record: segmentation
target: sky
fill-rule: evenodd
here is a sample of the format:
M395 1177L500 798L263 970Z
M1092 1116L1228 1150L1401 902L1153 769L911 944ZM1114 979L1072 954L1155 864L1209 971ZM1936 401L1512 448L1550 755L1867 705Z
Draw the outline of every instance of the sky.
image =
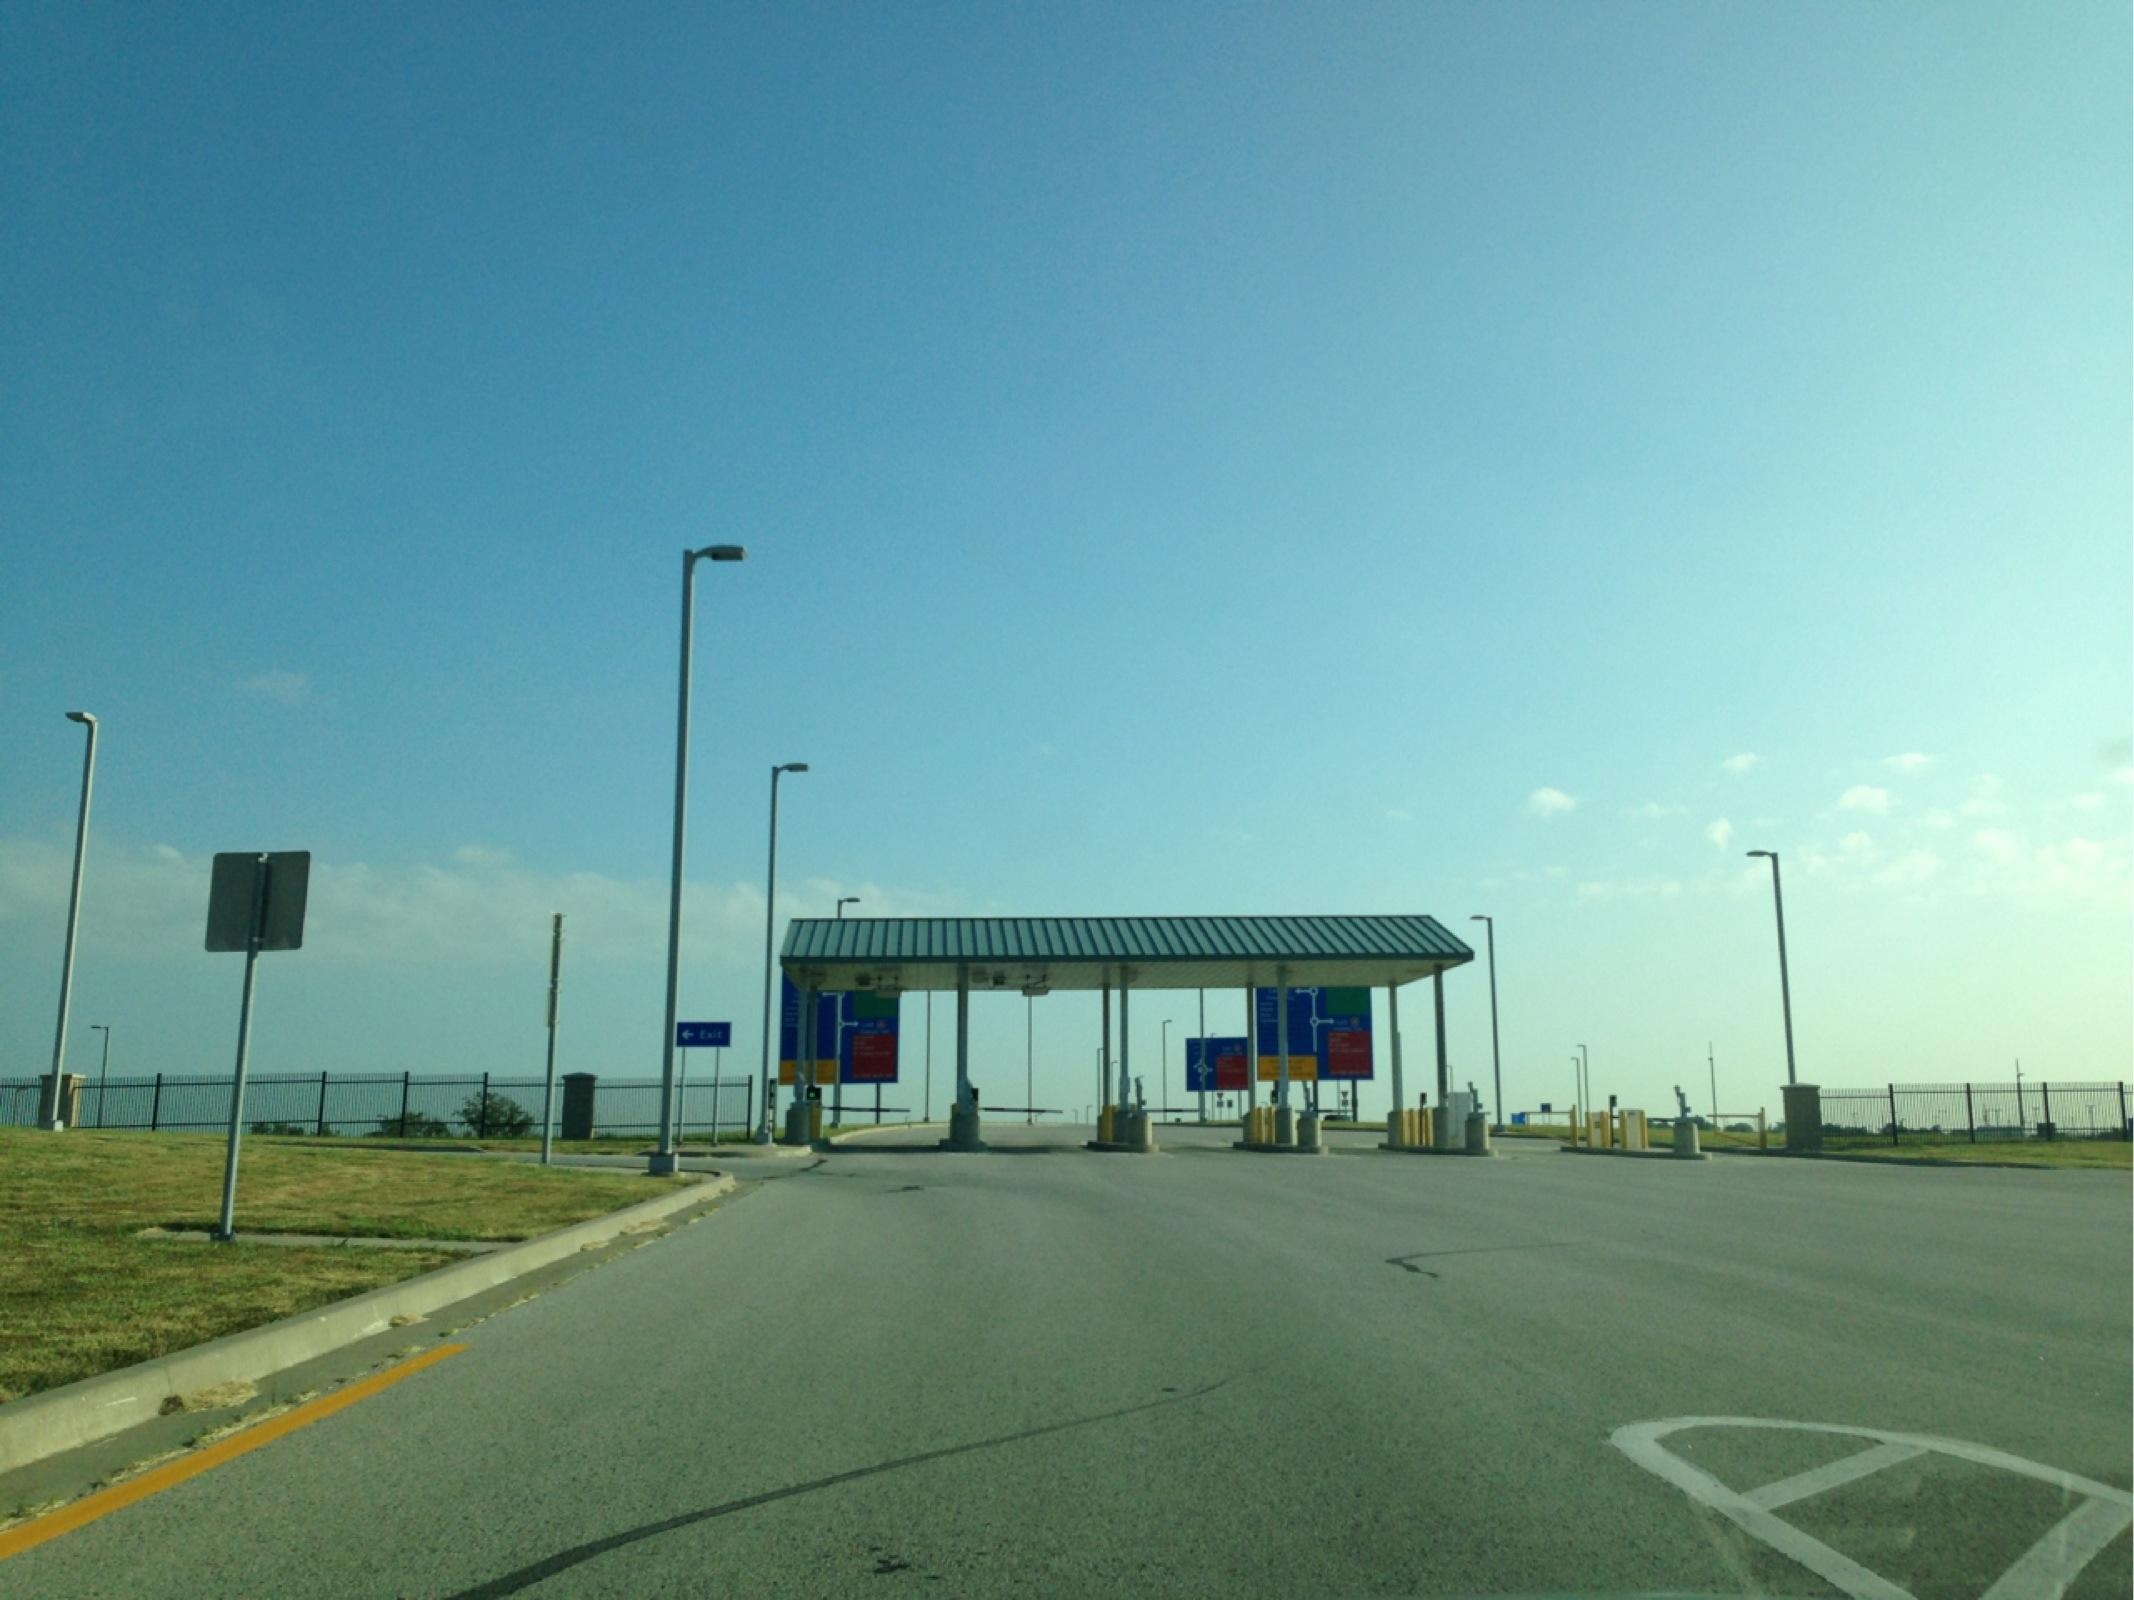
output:
M2123 5L1416 5L0 7L0 1034L0 1077L49 1068L86 707L102 724L68 1067L88 1071L107 1023L114 1075L227 1070L243 963L201 951L209 859L220 850L313 851L305 948L262 960L252 1070L539 1073L550 913L567 914L560 1067L637 1078L660 1068L681 551L743 542L746 563L700 568L682 1014L732 1020L743 1066L761 1038L768 769L786 760L777 915L901 915L1429 912L1465 938L1495 915L1505 1108L1566 1100L1580 1042L1600 1093L1671 1111L1672 1088L1776 1113L1784 1064L1767 849L1782 851L1800 1077L1828 1084L2128 1076L2134 1034L2129 41ZM1030 1015L1038 1103L1079 1110L1095 1097L1095 997L1055 995ZM1026 1021L1019 998L974 1007L973 1071L989 1104L1021 1099ZM1480 959L1446 980L1452 1078L1489 1084L1488 975ZM1177 1076L1194 995L1135 1003L1135 1058ZM907 1001L906 1098L919 1101L920 1022ZM1410 1063L1429 1057L1422 1000L1404 1015ZM1209 997L1209 1032L1237 1031L1241 997Z

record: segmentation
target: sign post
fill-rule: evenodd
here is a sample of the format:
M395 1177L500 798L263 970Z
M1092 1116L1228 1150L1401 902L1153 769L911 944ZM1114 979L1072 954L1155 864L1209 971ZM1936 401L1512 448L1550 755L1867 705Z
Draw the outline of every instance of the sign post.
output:
M678 1021L675 1026L675 1045L681 1052L681 1067L679 1097L676 1120L676 1140L678 1147L686 1138L686 1103L688 1050L693 1047L720 1050L730 1044L731 1023L723 1021ZM713 1142L717 1141L717 1059L715 1055Z
M308 884L309 852L219 853L214 857L205 945L209 952L243 951L246 957L219 1224L210 1237L226 1244L234 1239L234 1201L242 1131L242 1113L249 1052L249 1029L254 993L256 960L263 951L300 949Z

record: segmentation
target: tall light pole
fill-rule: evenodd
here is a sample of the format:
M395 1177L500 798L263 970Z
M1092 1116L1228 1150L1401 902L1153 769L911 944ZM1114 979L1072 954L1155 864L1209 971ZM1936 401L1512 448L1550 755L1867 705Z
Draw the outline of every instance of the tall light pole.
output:
M1585 1092L1579 1057L1575 1052L1569 1058L1574 1070L1574 1100L1567 1120L1570 1126L1571 1142L1574 1146L1579 1143L1579 1122L1584 1110Z
M653 1175L670 1175L679 1168L674 1139L675 1087L675 1047L685 846L693 623L693 585L695 564L700 560L735 563L745 559L745 550L739 545L717 545L683 552L675 805L672 850L660 1131L659 1146L647 1165Z
M1199 1092L1197 1104L1197 1118L1204 1125L1207 1120L1207 1092L1205 1085L1212 1073L1212 1066L1206 1041L1205 988L1197 991L1199 1008L1198 1027L1202 1045L1202 1088Z
M1776 921L1789 1086L1796 1082L1795 1060L1790 1011L1790 991L1783 909L1779 852L1772 850L1752 850L1746 854L1751 858L1766 858L1770 861Z
M1026 1126L1034 1125L1034 997L1026 994Z
M835 1053L840 1059L840 1064L833 1090L832 1123L842 1127L842 1050L841 1045ZM835 909L835 920L843 920L845 905L860 903L861 896L844 896L837 899ZM878 1083L876 1090L877 1107L879 1111L880 1091Z
M61 1119L64 1062L85 856L86 832L90 813L98 730L98 719L87 711L68 711L65 717L86 727L86 743L64 949L53 1062L41 1125L47 1131L58 1131L65 1126Z
M1173 1019L1162 1019L1161 1042L1158 1073L1159 1099L1168 1092L1162 1083L1167 1072L1168 1054L1168 1029L1172 1024Z
M836 916L838 920L842 920L844 915L844 907L849 904L855 904L860 903L860 896L846 896L838 898L836 905Z
M1590 1113L1592 1097L1590 1082L1590 1064L1586 1045L1582 1043L1575 1046L1579 1052L1581 1095L1582 1102Z
M1494 918L1488 914L1473 914L1469 920L1481 920L1486 924L1491 1010L1493 1071L1494 1079L1493 1122L1501 1133L1503 1125L1503 1100L1501 1078L1501 1058L1499 1041L1497 993L1494 957Z
M765 972L763 1013L761 1118L755 1142L764 1146L772 1142L772 1102L775 1086L772 1021L775 962L773 947L776 864L777 857L779 780L784 773L804 773L810 770L806 762L789 762L771 768L769 842L766 901ZM796 1095L804 1093L796 1054Z
M110 1025L91 1025L91 1030L103 1033L98 1090L96 1126L101 1129L104 1125L105 1096L108 1073L110 1034Z

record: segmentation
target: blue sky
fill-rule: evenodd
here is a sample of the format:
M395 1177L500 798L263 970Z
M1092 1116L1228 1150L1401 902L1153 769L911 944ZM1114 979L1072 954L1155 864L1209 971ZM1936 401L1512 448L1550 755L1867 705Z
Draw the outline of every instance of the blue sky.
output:
M131 1070L222 1070L233 1042L237 964L198 952L207 857L223 848L311 848L317 861L310 947L267 971L256 1070L538 1070L547 912L571 917L565 1064L631 1076L657 1067L680 550L745 541L749 562L702 572L686 1011L757 1029L767 767L792 758L779 914L826 914L840 892L874 913L1434 912L1498 914L1508 1103L1562 1096L1573 1042L1591 1045L1597 1088L1660 1107L1715 1043L1727 1098L1774 1105L1783 1070L1767 887L1743 848L1785 851L1802 1074L1829 1082L2128 1074L2130 1033L2129 38L2124 7L1375 7L544 7L369 10L15 8L0 16L0 749L0 1076L47 1066L79 750L73 705L105 719L70 1065L105 1020ZM1039 1007L1040 1100L1081 1105L1094 1072L1094 1002ZM1450 982L1455 1073L1482 1077L1487 1006L1479 966ZM1022 1019L1005 1001L978 1013L978 1075L1020 1076ZM1143 1057L1191 997L1135 1007Z

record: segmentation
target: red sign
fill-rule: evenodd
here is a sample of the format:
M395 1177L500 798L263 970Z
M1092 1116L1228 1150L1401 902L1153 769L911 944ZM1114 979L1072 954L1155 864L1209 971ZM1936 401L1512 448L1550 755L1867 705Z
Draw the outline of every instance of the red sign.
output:
M874 1033L860 1032L851 1038L851 1081L858 1083L897 1082L897 1036L893 1033Z
M1370 1078L1372 1074L1372 1050L1370 1033L1362 1030L1330 1030L1326 1037L1328 1076L1335 1079Z
M1215 1065L1215 1087L1218 1092L1229 1091L1242 1091L1249 1087L1246 1053L1239 1051L1217 1055Z

